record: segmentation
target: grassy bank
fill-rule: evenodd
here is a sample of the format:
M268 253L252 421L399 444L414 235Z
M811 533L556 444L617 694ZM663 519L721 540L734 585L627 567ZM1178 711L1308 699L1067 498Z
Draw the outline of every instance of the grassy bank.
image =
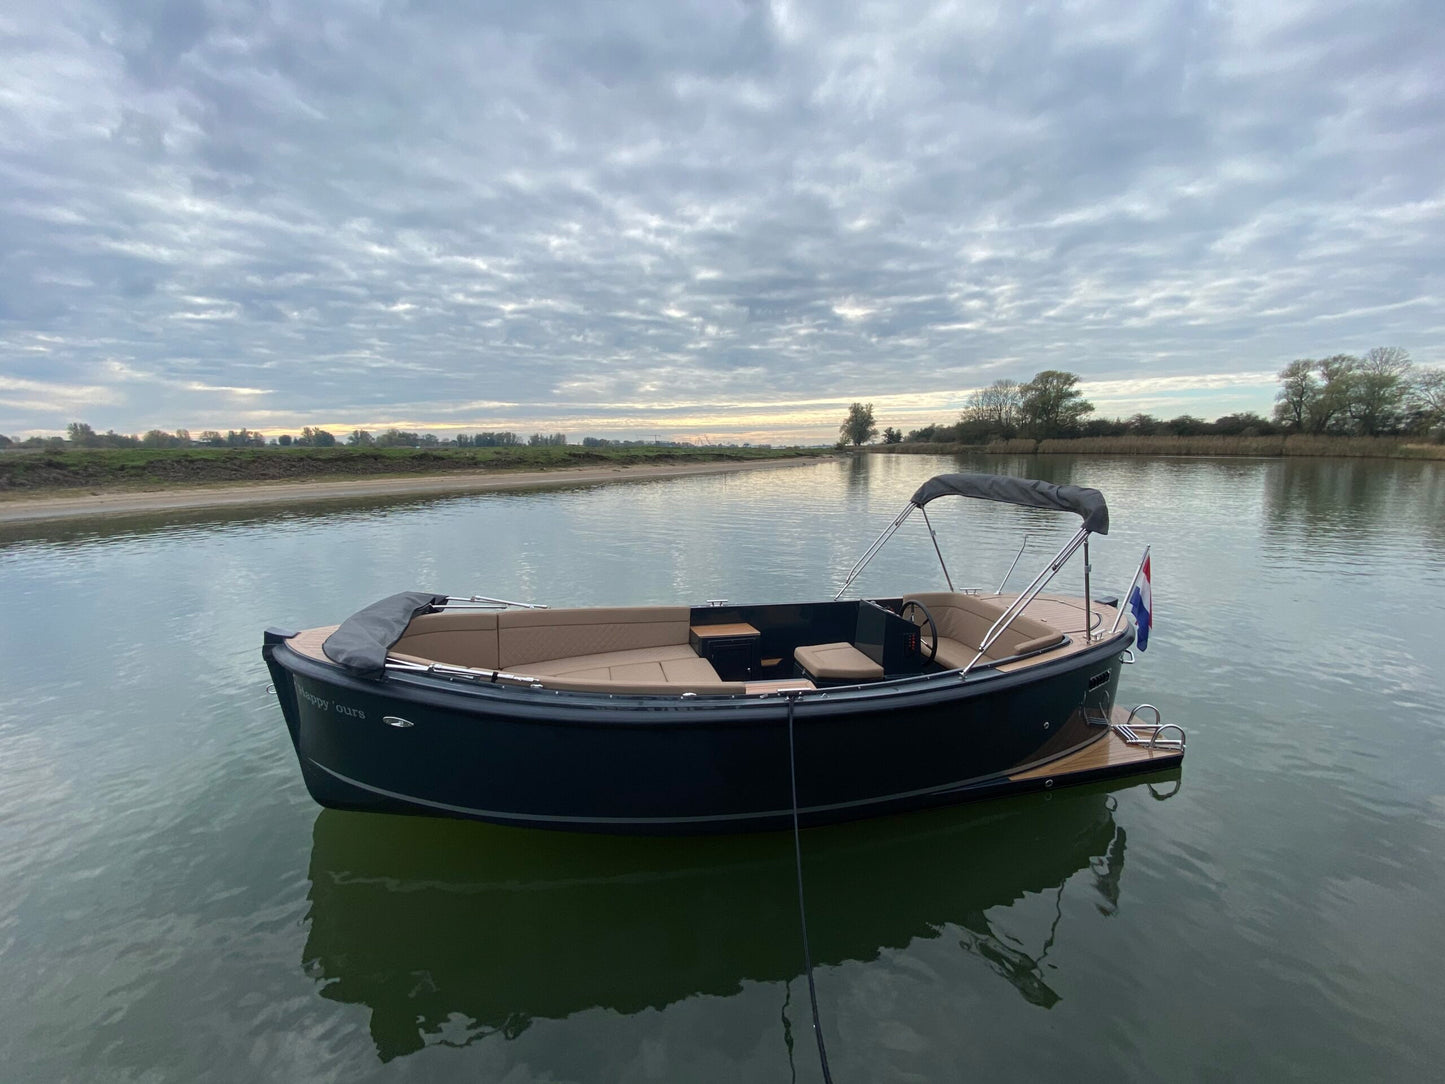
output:
M1445 459L1445 445L1413 443L1408 438L1311 436L1307 435L1271 436L1207 436L1187 437L1163 436L1135 436L1037 440L1018 438L981 445L922 443L871 446L870 451L894 454L949 454L967 451L1018 454L1093 454L1163 456L1226 456L1277 457L1290 456Z
M18 495L79 489L138 489L189 485L277 481L317 481L384 476L543 470L612 465L625 466L750 461L816 455L817 449L673 448L585 448L580 446L504 447L422 449L406 448L309 448L80 449L59 451L0 451L0 494Z

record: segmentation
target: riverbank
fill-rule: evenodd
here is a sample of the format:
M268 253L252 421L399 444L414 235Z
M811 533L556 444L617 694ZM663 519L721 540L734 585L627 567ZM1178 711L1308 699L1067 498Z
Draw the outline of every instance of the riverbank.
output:
M72 488L0 494L0 523L19 523L200 509L298 504L377 497L418 497L506 490L557 487L750 470L821 462L828 457L813 454L749 459L715 459L698 462L622 464L565 467L539 470L483 471L320 479L293 482L271 481L202 485L178 484L162 489L126 489L117 487L79 493Z
M398 447L353 446L217 447L193 445L181 448L104 448L10 449L0 453L0 499L9 494L71 489L160 488L174 484L197 485L281 481L324 481L339 478L562 469L572 467L634 466L786 459L817 454L817 449L646 445L615 446L541 445Z
M1038 440L1021 437L982 444L938 443L921 442L871 446L865 450L876 453L940 455L976 452L995 454L1046 454L1166 456L1214 457L1218 456L1425 459L1445 460L1445 445L1419 443L1406 438L1293 435L1250 436L1199 435L1190 437L1166 436L1086 437Z

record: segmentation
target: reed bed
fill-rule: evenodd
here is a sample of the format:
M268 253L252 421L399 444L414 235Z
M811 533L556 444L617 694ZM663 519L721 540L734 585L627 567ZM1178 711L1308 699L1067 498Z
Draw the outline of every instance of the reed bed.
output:
M987 446L990 451L1006 454L1032 454L1037 451L1038 442L1030 438L1013 438L994 441Z

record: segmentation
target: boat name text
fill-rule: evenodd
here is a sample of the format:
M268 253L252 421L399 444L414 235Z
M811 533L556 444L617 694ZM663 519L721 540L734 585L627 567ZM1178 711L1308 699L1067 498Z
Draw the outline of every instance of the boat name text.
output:
M333 709L333 701L320 697L301 687L298 691L301 697L309 703L316 711L325 712ZM363 719L367 718L366 712L362 709L339 703L334 703L334 713L349 717Z
M319 697L301 687L298 691L303 699L310 703L317 710L322 712L329 710L331 704L330 700Z

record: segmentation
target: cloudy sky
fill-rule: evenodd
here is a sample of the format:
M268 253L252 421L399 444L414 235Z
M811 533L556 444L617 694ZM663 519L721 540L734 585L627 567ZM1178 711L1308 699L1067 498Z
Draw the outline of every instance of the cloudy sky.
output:
M694 439L829 440L850 400L873 401L881 426L951 421L972 388L1054 367L1077 373L1104 414L1269 411L1277 368L1292 358L1396 344L1424 364L1445 362L1445 21L1438 0L1353 5L1275 0L1048 4L534 0L524 1L7 0L0 10L0 434L52 433L73 419L126 432L173 428L518 430Z

